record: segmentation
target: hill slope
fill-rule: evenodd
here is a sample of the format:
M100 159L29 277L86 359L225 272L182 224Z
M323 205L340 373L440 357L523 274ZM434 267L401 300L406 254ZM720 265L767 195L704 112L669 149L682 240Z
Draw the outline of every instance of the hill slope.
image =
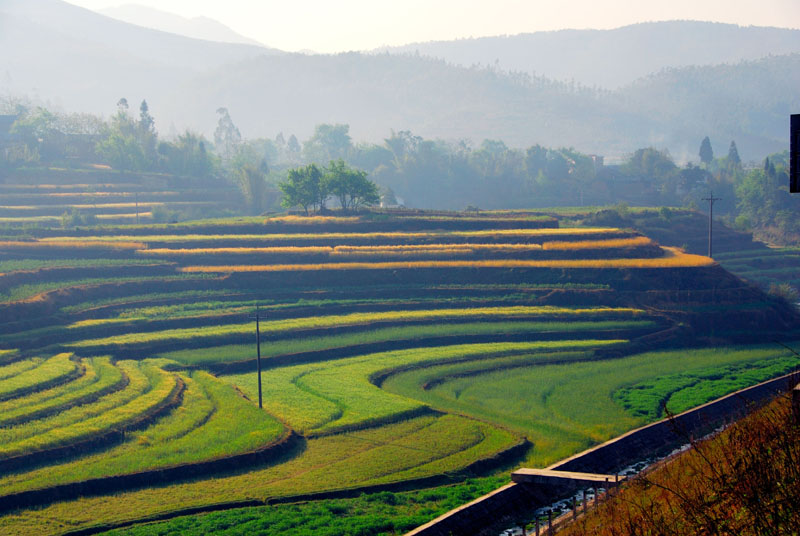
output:
M613 89L623 86L639 78L668 67L681 67L693 65L711 65L759 59L766 56L800 52L800 30L758 27L695 21L666 21L635 24L610 30L568 30L409 44L404 46L378 49L380 52L420 54L437 58L462 66L496 64L502 69L536 73L550 78Z
M0 49L14 53L0 55L0 94L31 94L73 111L109 113L121 96L135 104L146 97L160 130L172 123L179 131L188 126L210 135L216 125L215 109L226 106L245 137L274 137L279 131L306 139L321 122L349 123L355 140L379 141L392 130L408 130L427 138L470 139L477 143L484 139L503 139L509 146L571 146L588 153L621 156L643 146L667 147L676 156L694 156L699 142L706 134L714 140L736 140L743 159L759 159L766 153L783 150L786 145L786 115L800 106L795 88L800 84L800 54L791 54L730 65L678 68L654 74L613 92L593 90L526 74L508 73L491 68L463 68L434 59L409 55L367 54L314 55L286 54L262 47L196 40L131 25L55 0L9 0L0 5ZM783 31L765 30L761 51L783 52ZM642 42L632 37L625 42L630 49L642 48ZM665 64L655 54L649 68L659 69ZM705 31L705 26L686 25L685 33ZM581 64L568 66L577 73Z
M238 34L230 28L216 20L206 17L198 17L188 18L139 4L126 4L121 6L104 8L97 12L119 20L144 27L197 39L228 43L237 43L258 46L264 46L257 41Z

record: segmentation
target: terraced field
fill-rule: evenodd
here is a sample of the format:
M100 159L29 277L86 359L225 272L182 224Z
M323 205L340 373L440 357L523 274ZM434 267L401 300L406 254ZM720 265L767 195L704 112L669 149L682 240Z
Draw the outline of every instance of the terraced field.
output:
M800 289L800 248L767 248L769 249L748 250L726 253L717 255L721 264L727 269L746 279L758 284L767 289L772 285L789 284L795 289Z
M0 226L60 226L64 214L77 213L101 223L111 224L144 223L153 221L154 210L167 214L176 211L204 211L231 208L239 202L239 195L236 190L217 183L199 183L195 181L183 181L176 177L158 174L134 177L104 169L31 169L26 172L18 170L13 183L0 183Z
M787 339L798 326L796 313L721 269L710 259L663 247L632 231L613 228L559 228L557 220L532 213L372 214L342 218L247 218L160 225L105 226L88 229L6 229L0 248L0 468L0 533L37 534L95 531L191 512L311 499L324 506L331 497L452 485L522 464L544 465L660 416L663 410L689 407L788 370L795 364L785 347L726 347L713 351L696 348L721 341L751 343L769 334ZM258 408L254 314L258 306L263 409ZM417 520L434 518L438 507L430 507Z

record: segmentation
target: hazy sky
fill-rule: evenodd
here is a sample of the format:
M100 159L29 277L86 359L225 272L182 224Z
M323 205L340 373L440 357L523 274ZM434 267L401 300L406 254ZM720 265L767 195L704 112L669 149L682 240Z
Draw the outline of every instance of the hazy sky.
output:
M568 28L613 28L637 22L682 19L713 21L750 25L800 28L800 0L463 0L122 0L68 0L91 10L131 3L146 5L187 17L204 16L218 20L239 33L273 47L290 51L307 49L322 52L371 49L384 45L398 45L413 42L508 34Z

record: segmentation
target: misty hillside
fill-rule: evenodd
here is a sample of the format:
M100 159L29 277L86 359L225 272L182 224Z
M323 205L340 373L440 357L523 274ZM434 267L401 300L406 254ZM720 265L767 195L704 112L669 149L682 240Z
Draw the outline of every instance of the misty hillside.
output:
M272 49L248 45L211 42L183 37L122 22L58 0L3 0L0 4L0 81L3 90L18 93L37 94L45 99L51 99L69 109L98 112L108 110L104 103L114 104L125 90L130 94L157 96L187 77L228 63L264 54L277 53Z
M401 47L380 48L379 52L419 54L444 59L449 62L468 67L477 64L495 66L504 70L516 70L590 86L615 89L664 68L727 63L759 59L769 55L779 55L800 52L800 30L760 27L741 27L736 25L694 21L670 21L635 24L611 30L568 30L409 44Z
M126 4L119 6L106 8L98 10L98 12L118 20L141 26L197 39L229 43L236 43L263 46L260 42L241 35L222 23L207 17L199 17L187 18L139 4Z
M510 146L570 146L587 153L621 156L647 145L669 149L677 158L695 158L700 140L708 134L719 152L734 138L744 159L757 159L786 147L787 114L800 108L800 56L795 54L725 65L662 69L657 48L650 74L614 91L599 91L542 77L482 67L464 68L442 60L413 55L375 54L304 55L284 53L262 47L197 40L127 24L57 0L4 0L0 5L0 50L11 53L0 54L0 95L29 95L67 110L110 114L121 96L135 105L146 98L161 133L192 128L211 136L217 121L216 108L227 107L245 137L274 137L279 131L306 139L320 123L348 123L355 141L380 141L393 130L409 130L426 138L469 139L478 144L484 139L502 139ZM703 23L671 23L686 33L709 27ZM640 51L643 45L634 39L626 48ZM773 29L751 29L772 35ZM736 27L710 25L726 31ZM731 50L742 48L731 41Z
M197 78L173 95L167 107L184 107L185 112L206 122L197 126L209 132L217 118L210 112L223 102L246 137L281 132L308 137L317 123L349 123L354 139L378 140L389 135L389 129L408 130L428 138L502 139L511 146L525 147L537 143L553 146L573 146L587 152L618 156L648 145L669 148L676 157L695 158L700 139L709 134L720 150L735 138L745 159L784 149L789 111L800 109L800 97L793 88L800 87L800 55L780 56L733 66L695 67L662 71L613 93L572 90L567 85L540 78L510 76L484 69L464 69L436 60L416 57L351 53L333 56L286 55L256 58ZM193 86L205 89L188 101L185 96Z

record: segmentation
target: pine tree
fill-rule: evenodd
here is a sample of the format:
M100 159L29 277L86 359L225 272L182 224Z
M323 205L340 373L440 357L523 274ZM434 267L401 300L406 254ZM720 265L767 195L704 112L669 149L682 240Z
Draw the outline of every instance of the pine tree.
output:
M711 163L713 160L713 150L708 135L702 140L699 152L700 159L702 163L707 164Z
M727 159L729 166L737 167L741 165L741 160L739 156L735 141L731 141L731 142Z

